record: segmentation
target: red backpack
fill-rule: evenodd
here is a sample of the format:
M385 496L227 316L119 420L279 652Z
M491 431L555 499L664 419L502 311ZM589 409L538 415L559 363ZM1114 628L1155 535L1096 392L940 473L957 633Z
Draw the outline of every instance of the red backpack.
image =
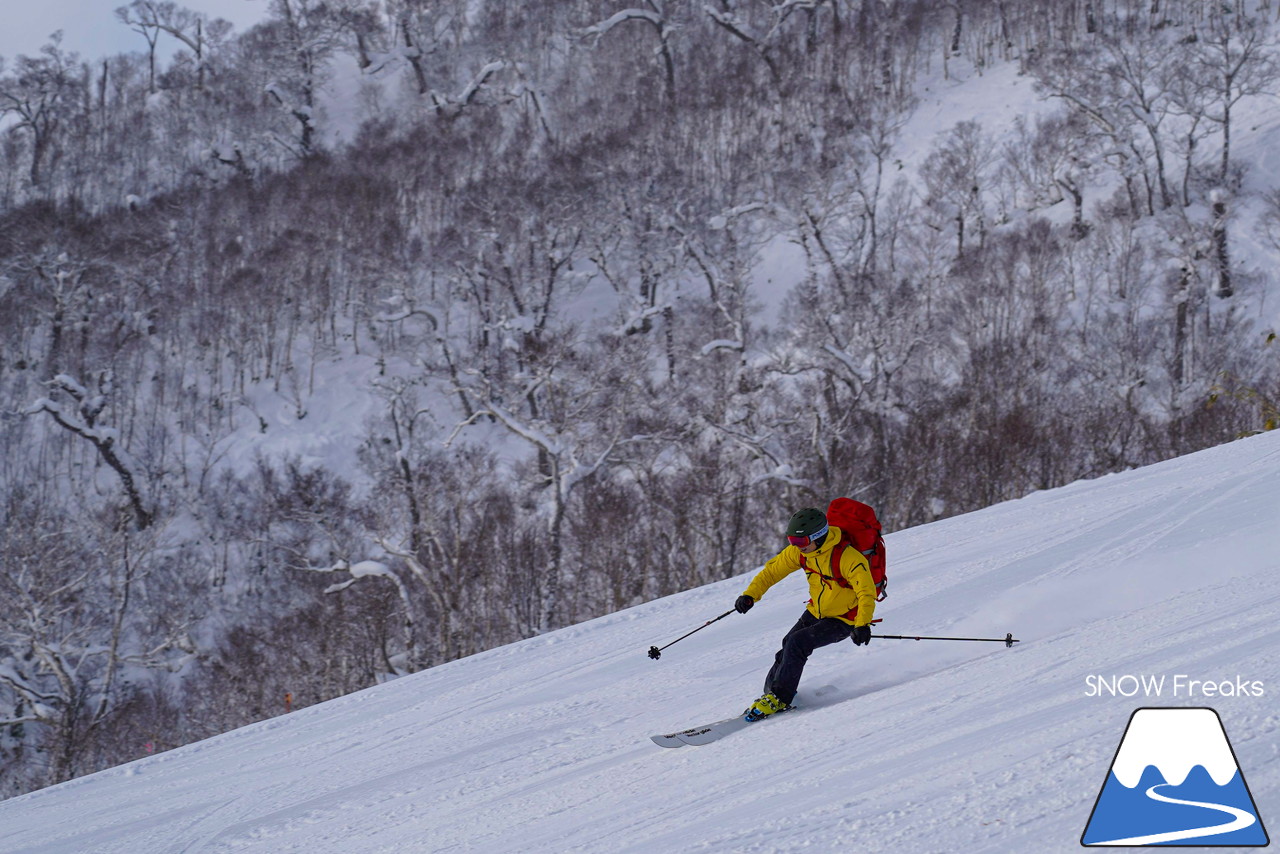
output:
M838 571L844 547L851 545L867 557L869 569L877 591L876 601L883 601L887 595L885 546L881 526L873 509L867 504L845 497L838 497L830 502L826 515L829 524L839 528L842 534L841 540L832 552L833 577L840 585L847 588L851 586Z

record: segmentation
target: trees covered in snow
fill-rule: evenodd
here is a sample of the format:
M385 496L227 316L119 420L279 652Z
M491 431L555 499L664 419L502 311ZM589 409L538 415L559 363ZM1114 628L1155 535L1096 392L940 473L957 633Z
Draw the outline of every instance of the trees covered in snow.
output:
M205 15L180 6L171 0L134 0L129 5L118 8L115 13L122 23L142 35L148 47L148 88L151 93L156 92L156 62L157 46L162 34L170 36L188 49L196 67L196 90L203 90L212 67L212 55L230 33L231 25L223 19L210 19Z
M99 420L114 391L114 377L110 370L99 373L97 380L97 389L92 392L69 375L59 374L49 384L52 390L65 398L42 397L27 408L27 414L47 413L60 427L89 442L95 449L103 461L119 478L130 507L136 527L141 531L151 525L153 515L143 494L145 485L136 466L127 451L118 444L119 430L102 424Z
M0 78L0 119L10 119L8 132L23 131L29 136L28 177L32 187L40 187L47 182L46 166L62 139L61 132L76 113L78 55L62 50L60 32L34 56L21 55L16 60L10 73Z
M82 517L67 516L65 508L34 489L8 493L3 515L0 588L0 743L23 760L25 769L7 768L6 789L22 778L40 785L62 781L94 769L103 761L119 761L132 753L111 742L138 720L130 721L150 672L178 670L194 650L186 633L191 615L172 596L181 592L175 581L160 531L139 532L109 510L95 512L86 506Z

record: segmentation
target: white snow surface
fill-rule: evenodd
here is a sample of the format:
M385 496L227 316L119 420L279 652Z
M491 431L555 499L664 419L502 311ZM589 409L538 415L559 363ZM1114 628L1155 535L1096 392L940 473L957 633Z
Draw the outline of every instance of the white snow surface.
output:
M779 639L800 613L807 594L799 574L784 579L747 615L734 614L669 647L656 662L645 654L726 611L754 572L501 648L0 804L0 852L63 852L676 852L1074 852L1134 709L1155 706L1213 707L1221 717L1264 823L1280 828L1280 551L1280 433L1244 439L1162 464L1048 491L888 536L889 597L878 610L884 634L1018 637L1019 645L877 639L864 649L845 642L814 653L793 713L757 724L710 746L662 749L647 736L733 715L754 699ZM1090 695L1087 676L1167 676L1162 697ZM1170 694L1175 673L1220 685L1213 696ZM1262 694L1224 689L1239 679L1261 684Z

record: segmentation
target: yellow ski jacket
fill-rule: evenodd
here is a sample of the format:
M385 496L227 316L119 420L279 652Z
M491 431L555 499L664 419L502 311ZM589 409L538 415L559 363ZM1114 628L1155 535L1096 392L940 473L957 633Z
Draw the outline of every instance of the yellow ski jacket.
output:
M744 593L758 602L770 587L798 569L804 568L808 580L811 596L807 610L817 618L833 617L855 626L869 625L874 618L877 592L865 556L850 544L842 552L838 571L849 587L842 586L833 575L831 566L832 554L841 537L839 528L831 527L830 532L818 550L805 556L798 547L789 545L780 553L768 561L754 577Z

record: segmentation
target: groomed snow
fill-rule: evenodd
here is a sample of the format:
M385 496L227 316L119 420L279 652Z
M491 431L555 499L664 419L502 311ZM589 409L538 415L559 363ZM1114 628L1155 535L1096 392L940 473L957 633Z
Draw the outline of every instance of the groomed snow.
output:
M647 736L727 716L752 700L778 640L800 612L805 594L800 576L788 578L747 615L734 614L649 659L648 646L666 643L729 608L751 573L460 661L140 761L0 803L0 850L7 852L536 852L1016 852L1074 852L1132 711L1144 706L1208 706L1218 710L1264 822L1280 824L1280 555L1280 433L1241 440L1164 464L1068 486L889 536L890 597L881 607L884 634L1016 635L1020 645L877 640L864 650L845 643L816 652L801 688L802 712L757 725L710 746L661 749ZM1092 695L1087 676L1167 676L1161 697ZM1175 673L1212 683L1261 682L1263 695L1202 696L1171 695Z

